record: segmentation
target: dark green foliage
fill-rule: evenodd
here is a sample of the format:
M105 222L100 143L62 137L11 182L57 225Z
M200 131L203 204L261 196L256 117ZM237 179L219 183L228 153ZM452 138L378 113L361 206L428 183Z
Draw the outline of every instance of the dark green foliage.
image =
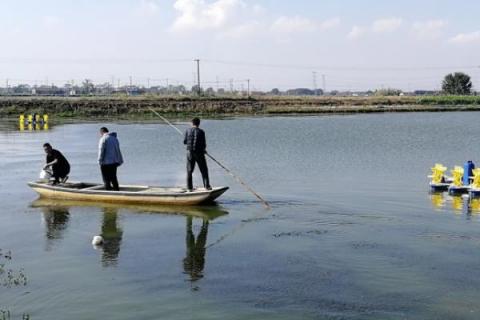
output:
M452 95L470 95L472 90L472 84L470 76L464 73L460 72L455 73L446 75L442 83L442 89L444 93Z

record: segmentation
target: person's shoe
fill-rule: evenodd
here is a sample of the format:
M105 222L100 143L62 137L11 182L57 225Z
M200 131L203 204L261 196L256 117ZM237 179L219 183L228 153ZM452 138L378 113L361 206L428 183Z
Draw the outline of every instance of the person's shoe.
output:
M212 190L212 187L211 186L207 186L206 189L207 190Z
M187 187L186 192L192 192L195 190L191 189L188 189Z

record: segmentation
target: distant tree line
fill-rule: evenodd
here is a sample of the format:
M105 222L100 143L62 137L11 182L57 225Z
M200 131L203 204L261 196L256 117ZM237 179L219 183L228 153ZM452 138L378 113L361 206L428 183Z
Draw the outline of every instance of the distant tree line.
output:
M219 88L215 89L211 87L205 88L199 88L196 85L189 89L182 85L156 86L148 87L132 85L127 85L114 87L111 83L94 84L92 80L86 79L79 85L68 83L62 86L50 85L36 85L20 84L6 88L0 88L0 94L5 95L30 96L28 95L51 96L104 96L121 94L130 95L143 95L147 94L162 95L187 95L218 96L246 96L251 94L259 96L263 95L282 96L321 96L327 94L333 96L337 95L342 96L356 96L360 95L365 96L400 96L406 94L402 90L394 88L386 88L356 92L345 91L341 92L334 90L327 93L320 89L298 88L287 89L283 91L277 88L275 88L267 92L262 91L246 92L244 89L238 90ZM442 82L442 91L438 92L427 90L417 90L407 94L422 95L434 95L438 94L453 95L470 95L474 93L473 86L470 76L461 72L455 72L445 76Z

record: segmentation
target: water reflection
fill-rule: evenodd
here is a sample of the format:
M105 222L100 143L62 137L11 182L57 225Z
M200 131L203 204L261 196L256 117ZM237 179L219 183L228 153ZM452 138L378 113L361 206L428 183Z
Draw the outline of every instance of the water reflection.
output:
M194 282L202 278L203 278L203 272L205 264L205 258L207 238L209 224L208 220L204 219L202 221L202 225L197 237L196 238L193 229L193 221L192 217L187 217L186 224L186 256L183 260L184 273L189 275L190 281Z
M176 206L154 205L123 204L105 203L90 201L84 201L64 200L40 198L32 202L31 206L39 208L46 207L64 207L73 208L71 207L87 208L87 207L108 209L123 210L123 209L131 212L147 214L156 214L179 215L191 216L209 220L213 220L217 218L229 214L223 208L215 204L207 206Z
M122 229L119 225L118 220L118 208L103 208L103 215L101 232L104 242L101 248L103 252L102 255L102 266L107 267L116 266L117 264L122 238L123 233Z
M433 204L434 210L435 208L438 212L439 211L445 207L446 201L443 193L431 193L430 195L432 206Z
M475 215L480 214L480 199L476 198L474 198L470 200L469 207L469 213L473 214Z
M190 281L194 282L202 278L205 264L205 258L209 221L213 220L229 213L220 207L215 205L211 206L197 206L187 207L173 206L129 205L105 203L45 199L40 198L32 203L31 206L42 210L46 228L47 250L52 248L51 241L54 240L62 239L70 218L70 211L75 207L100 207L102 210L102 223L100 233L104 240L103 245L96 248L102 251L102 255L101 262L103 267L113 267L117 266L123 238L123 229L119 222L119 211L124 209L133 212L151 214L186 215L186 255L183 261L183 272L188 275ZM194 217L198 221L202 221L200 231L195 236L194 227Z
M43 221L45 226L46 246L46 250L49 251L51 250L55 241L63 238L64 231L67 229L70 214L68 207L56 206L58 207L41 207L42 211Z
M471 198L466 195L452 196L442 192L437 193L430 193L431 202L433 207L436 211L443 211L447 208L450 207L453 213L458 215L465 214L468 220L474 215L480 215L480 198Z
M48 122L38 122L30 123L27 121L23 122L19 121L11 120L2 121L0 124L0 132L4 132L27 131L47 131L51 129L52 129L52 124Z

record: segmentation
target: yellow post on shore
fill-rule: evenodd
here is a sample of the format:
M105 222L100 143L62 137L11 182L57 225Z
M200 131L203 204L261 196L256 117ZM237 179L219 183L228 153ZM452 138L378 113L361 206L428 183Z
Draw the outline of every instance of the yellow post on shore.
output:
M27 120L28 118L28 123L32 123L33 121L33 115L29 114Z
M48 122L48 118L49 118L48 114L44 114L43 117L44 123L47 123Z

